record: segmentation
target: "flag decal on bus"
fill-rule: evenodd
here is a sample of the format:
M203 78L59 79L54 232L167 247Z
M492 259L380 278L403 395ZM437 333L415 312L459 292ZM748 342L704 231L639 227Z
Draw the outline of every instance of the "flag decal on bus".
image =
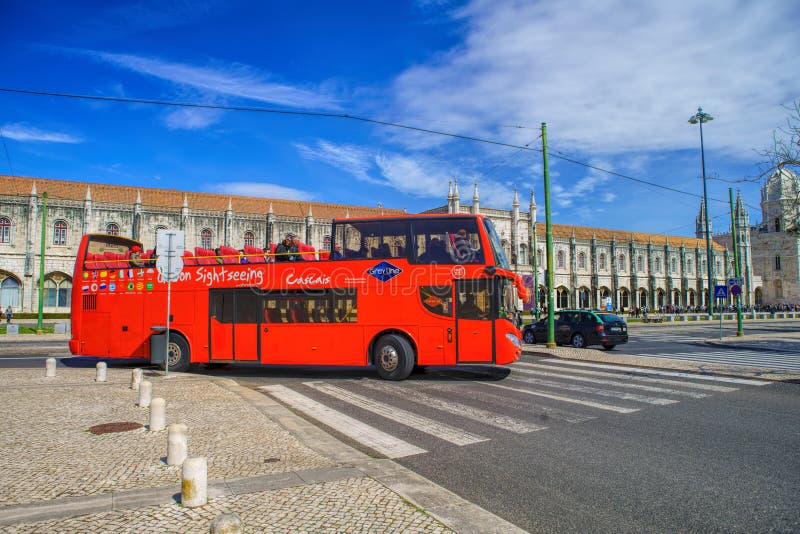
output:
M385 261L382 262L366 270L366 273L383 282L385 282L398 275L403 271L401 269Z

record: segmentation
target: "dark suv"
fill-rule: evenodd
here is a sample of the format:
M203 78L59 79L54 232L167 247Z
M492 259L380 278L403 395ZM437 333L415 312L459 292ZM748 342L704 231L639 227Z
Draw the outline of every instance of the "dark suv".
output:
M577 348L581 348L591 345L602 345L604 349L610 350L619 344L627 343L628 339L627 325L624 319L610 312L583 310L560 310L554 314L555 342L560 345L569 344ZM537 322L523 326L523 339L525 343L545 343L547 339L547 317Z

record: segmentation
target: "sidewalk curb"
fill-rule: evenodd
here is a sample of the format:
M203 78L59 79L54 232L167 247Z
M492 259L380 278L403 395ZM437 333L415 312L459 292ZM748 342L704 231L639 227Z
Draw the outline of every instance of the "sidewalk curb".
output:
M391 460L373 458L334 437L291 411L265 394L240 385L232 379L220 379L208 377L219 385L240 396L266 416L293 434L306 446L330 458L346 467L353 467L363 474L374 479L455 531L463 534L504 533L522 533L526 531Z
M796 353L799 351L795 349L788 349L772 347L768 347L757 345L748 345L744 343L719 341L717 340L705 340L705 344L718 347L727 348L746 350L751 350L763 352L777 352Z

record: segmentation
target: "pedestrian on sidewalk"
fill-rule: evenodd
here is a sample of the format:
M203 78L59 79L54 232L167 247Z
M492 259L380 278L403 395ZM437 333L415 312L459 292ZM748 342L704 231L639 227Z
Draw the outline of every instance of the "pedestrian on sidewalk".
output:
M9 304L6 310L5 309L5 313L6 321L7 325L11 323L11 320L13 316L13 312L12 308Z

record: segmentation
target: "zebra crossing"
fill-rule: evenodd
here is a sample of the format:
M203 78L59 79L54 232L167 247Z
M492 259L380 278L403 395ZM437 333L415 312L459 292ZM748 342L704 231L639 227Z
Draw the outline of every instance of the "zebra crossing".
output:
M691 361L705 363L745 366L787 371L800 371L800 353L786 352L774 352L740 349L709 349L704 351L686 352L672 352L632 354L634 356Z
M683 327L679 332L665 331L661 330L657 331L645 331L637 330L630 334L632 340L649 342L688 343L701 343L706 339L702 336L692 335ZM695 332L708 335L708 331L704 329Z
M467 447L486 442L504 433L533 436L556 425L580 424L603 416L623 416L651 409L666 409L681 402L702 400L710 396L729 394L742 388L768 385L767 381L693 374L674 371L635 368L616 365L543 358L512 364L508 375L501 378L480 366L458 368L458 376L446 368L432 368L422 377L401 382L389 382L368 378L317 380L261 386L261 390L293 410L343 435L364 447L388 458L399 458L426 453L438 446Z

